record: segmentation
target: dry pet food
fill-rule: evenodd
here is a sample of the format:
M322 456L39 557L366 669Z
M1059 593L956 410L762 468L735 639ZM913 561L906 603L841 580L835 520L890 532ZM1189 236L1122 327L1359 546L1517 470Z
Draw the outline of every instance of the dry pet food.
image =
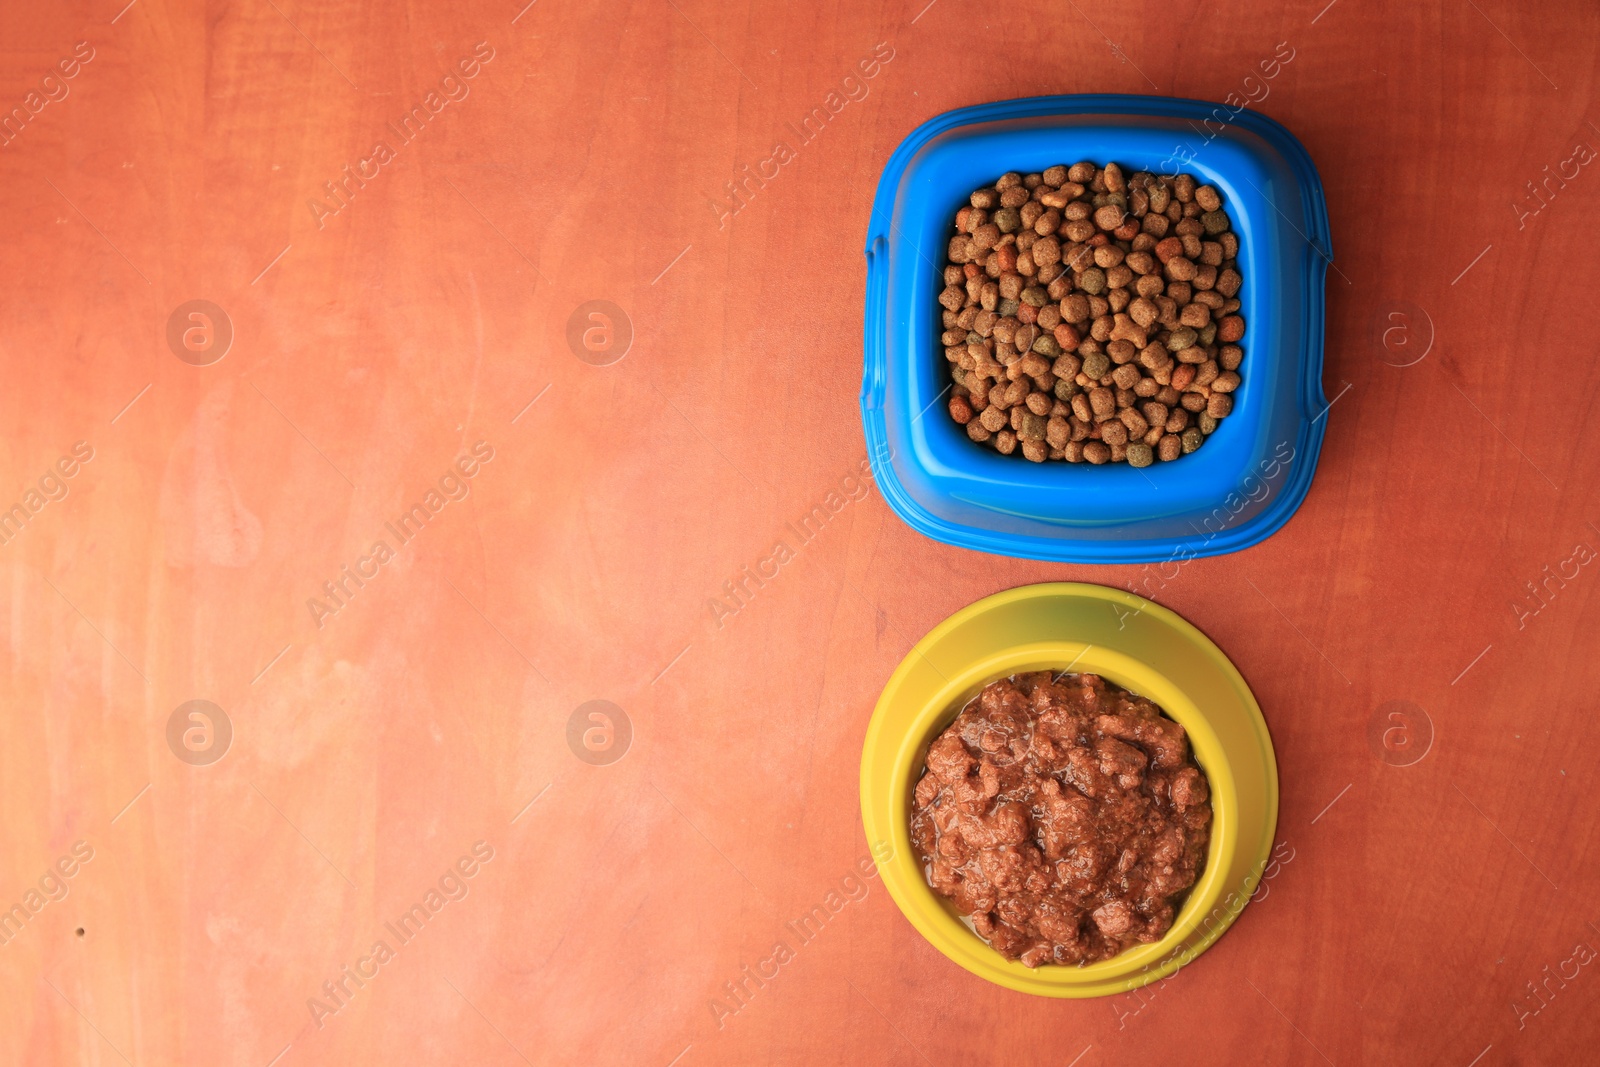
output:
M933 889L953 902L979 935L1002 954L1032 967L1047 963L1074 965L1106 960L1135 944L1160 940L1205 864L1212 815L1208 782L1191 757L1185 730L1149 701L1092 675L1039 672L991 682L929 746L924 774L914 788L911 835Z
M1140 172L1125 177L1119 165L1082 162L1029 174L1006 173L992 185L976 190L956 215L940 294L944 352L954 380L948 411L975 442L1037 462L1053 459L1097 464L1125 461L1138 468L1193 452L1232 410L1233 394L1239 387L1245 322L1240 316L1239 244L1217 190L1186 173L1171 177Z

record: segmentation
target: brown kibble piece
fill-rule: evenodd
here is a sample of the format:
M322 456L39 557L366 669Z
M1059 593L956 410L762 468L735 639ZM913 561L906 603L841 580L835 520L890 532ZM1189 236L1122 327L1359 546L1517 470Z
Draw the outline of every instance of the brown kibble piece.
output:
M1121 226L1124 220L1125 212L1121 207L1113 204L1107 204L1097 209L1094 214L1094 223L1102 230L1113 230Z
M1139 296L1128 305L1128 314L1131 319L1140 326L1148 328L1155 323L1159 315L1159 308L1155 303L1143 296Z
M1173 281L1180 282L1192 280L1196 276L1198 269L1195 263L1184 256L1174 256L1167 260L1164 268L1166 276Z
M1176 459L1181 455L1182 449L1181 439L1177 436L1172 434L1164 434L1160 440L1157 451L1160 459L1164 462L1169 462Z
M1080 219L1073 219L1063 224L1060 231L1062 235L1074 242L1086 242L1097 232L1094 222L1088 218Z
M1091 308L1087 295L1081 292L1074 292L1069 294L1060 301L1060 308L1062 316L1067 323L1077 325L1089 321L1091 317Z

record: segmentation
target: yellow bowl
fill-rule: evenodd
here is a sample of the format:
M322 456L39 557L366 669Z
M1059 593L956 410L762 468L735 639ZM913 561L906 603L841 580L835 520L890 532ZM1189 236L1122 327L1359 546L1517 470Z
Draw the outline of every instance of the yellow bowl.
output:
M1004 591L959 611L926 635L901 662L881 695L866 734L861 771L861 799L865 830L885 884L902 913L933 946L963 968L1007 988L1043 996L1079 998L1122 993L1170 975L1212 944L1236 918L1256 888L1272 849L1278 810L1277 768L1267 726L1246 681L1216 645L1174 612L1120 590L1082 583L1046 583ZM1184 727L1212 790L1213 826L1205 868L1165 938L1098 963L1073 967L1049 964L1033 969L1002 957L965 924L950 904L929 887L909 834L911 796L930 743L988 681L1043 668L1095 673L1155 702Z

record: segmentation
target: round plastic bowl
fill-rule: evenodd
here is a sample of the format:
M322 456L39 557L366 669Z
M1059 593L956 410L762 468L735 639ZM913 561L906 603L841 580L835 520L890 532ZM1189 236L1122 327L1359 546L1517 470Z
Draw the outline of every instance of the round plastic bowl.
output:
M882 693L866 734L861 771L861 798L865 830L886 887L906 918L940 952L967 970L1009 989L1045 996L1077 998L1123 993L1171 974L1210 946L1235 919L1256 888L1271 852L1278 811L1277 770L1267 726L1243 677L1213 643L1175 613L1118 590L1078 583L1049 583L1005 591L968 606L936 627L904 658ZM1195 758L1209 779L1213 806L1213 827L1205 868L1164 939L1081 968L1046 964L1034 970L1002 956L965 925L952 906L929 887L909 835L910 800L930 743L987 682L1029 670L1068 670L1096 673L1154 701L1187 730Z
M1150 562L1227 553L1256 544L1287 522L1310 488L1328 408L1321 389L1325 272L1331 249L1322 185L1306 151L1286 129L1261 114L1195 101L1129 96L1035 97L953 111L923 124L896 149L880 180L868 232L862 415L876 482L893 510L915 530L940 541L999 554L1069 562ZM1033 463L978 446L942 411L950 379L939 341L938 294L954 212L973 191L1009 170L1026 172L1075 161L1118 162L1126 171L1189 172L1218 188L1239 239L1244 360L1233 411L1196 453L1140 470L1124 464Z

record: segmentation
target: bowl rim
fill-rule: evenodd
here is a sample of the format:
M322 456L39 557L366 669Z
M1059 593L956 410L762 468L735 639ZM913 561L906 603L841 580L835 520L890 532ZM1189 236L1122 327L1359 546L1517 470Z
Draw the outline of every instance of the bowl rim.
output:
M1021 586L988 596L954 613L929 632L903 657L879 698L864 741L861 774L862 819L880 873L899 910L936 950L963 968L1004 987L1037 995L1076 998L1121 994L1170 975L1210 947L1242 912L1268 863L1276 834L1279 794L1275 755L1264 717L1241 673L1211 640L1175 612L1121 590L1087 583L1057 582ZM1213 825L1206 866L1162 940L1128 949L1107 961L1076 967L1047 964L1033 970L1004 957L982 940L928 884L909 839L910 794L932 738L959 713L973 693L992 680L1070 659L1066 669L1088 668L1154 701L1189 732L1194 756L1208 777L1213 799ZM1116 648L1061 637L1016 644L964 658L960 669L933 668L945 679L912 709L895 715L901 722L890 732L888 711L909 674L950 634L980 616L1024 599L1077 596L1114 603L1148 614L1181 634L1239 695L1265 769L1265 832L1257 842L1248 841L1240 821L1240 798L1233 756L1228 755L1204 711L1158 668ZM1253 847L1250 873L1234 892L1228 882L1239 867L1238 858ZM890 752L887 780L878 767Z
M1320 451L1328 405L1321 387L1325 306L1323 280L1331 252L1322 184L1304 147L1281 125L1260 113L1202 101L1115 94L1085 94L1026 98L956 109L924 122L896 148L880 179L868 231L864 370L860 406L875 478L892 510L913 529L939 541L998 554L1068 562L1148 562L1226 554L1258 543L1285 525L1309 493ZM965 500L957 482L937 488L938 498L969 509L977 516L944 517L917 500L897 469L890 448L890 425L914 428L921 414L907 421L903 383L894 413L885 404L890 374L886 325L890 317L889 234L905 235L894 220L905 172L933 142L971 127L1056 117L1143 120L1205 119L1226 112L1225 127L1235 127L1264 143L1293 172L1304 209L1305 249L1277 299L1301 310L1303 329L1286 340L1295 359L1281 369L1287 380L1281 397L1260 395L1255 419L1264 434L1273 405L1294 398L1298 414L1275 434L1293 446L1285 477L1261 507L1237 489L1261 474L1248 459L1231 492L1222 493L1212 504L1185 511L1196 533L1115 535L1119 521L1091 522L1092 532L1040 517L1034 530L1004 530L983 524L982 514L993 513L997 522L1009 512L996 504ZM914 456L912 469L944 481L939 461L930 467ZM1202 531L1195 523L1223 516L1218 530ZM984 483L982 472L970 469L962 477ZM1154 522L1147 517L1127 522L1132 526Z

